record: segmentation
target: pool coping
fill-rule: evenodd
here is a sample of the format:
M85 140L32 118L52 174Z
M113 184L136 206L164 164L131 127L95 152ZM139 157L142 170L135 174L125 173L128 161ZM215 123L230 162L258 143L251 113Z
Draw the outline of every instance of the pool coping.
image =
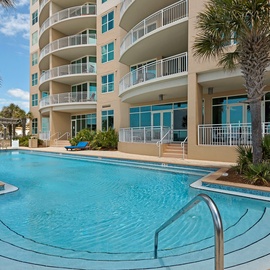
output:
M259 200L270 201L270 187L258 186L247 184L231 182L222 180L218 180L219 177L226 172L228 168L221 168L218 170L210 174L191 184L190 186L197 189L207 190L222 193L251 198Z

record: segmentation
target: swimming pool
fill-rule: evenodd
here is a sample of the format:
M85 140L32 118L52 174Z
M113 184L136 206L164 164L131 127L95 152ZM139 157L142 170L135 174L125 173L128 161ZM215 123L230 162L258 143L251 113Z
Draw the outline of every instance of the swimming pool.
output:
M153 259L153 238L155 230L165 221L200 192L188 186L196 180L214 171L212 168L187 167L167 164L149 163L103 158L83 157L76 155L45 154L25 151L1 151L0 156L1 160L0 167L1 180L19 187L19 191L0 197L0 246L6 246L0 250L0 257L21 261L35 265L41 265L67 269L98 269L89 266L92 261L121 262L119 261L147 262ZM210 212L204 204L200 204L181 218L160 235L159 256L168 260L169 265L187 264L209 258L210 253L213 258L213 227ZM235 246L242 235L257 229L257 223L269 221L269 203L207 192L216 203L222 215L226 241L231 243L226 252L230 252ZM261 237L265 238L268 231L260 230ZM241 241L241 249L250 244ZM195 253L204 250L199 255ZM14 255L14 248L18 251ZM101 269L108 269L103 265Z

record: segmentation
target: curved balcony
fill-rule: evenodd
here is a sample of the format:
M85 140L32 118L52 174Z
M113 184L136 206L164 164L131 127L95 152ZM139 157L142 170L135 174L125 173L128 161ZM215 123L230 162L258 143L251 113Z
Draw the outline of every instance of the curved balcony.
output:
M50 17L41 25L39 34L40 40L40 47L42 48L43 42L45 45L46 41L42 39L48 40L48 34L43 39L43 35L46 30L52 26L58 31L63 33L68 36L73 34L82 30L82 25L86 25L91 26L94 28L96 27L96 20L94 15L96 15L96 5L84 5L80 6L72 7L61 11L54 14ZM77 23L71 22L70 24L64 23L60 23L71 19L78 19Z
M119 87L119 95L123 101L134 103L158 100L160 94L165 99L177 98L186 96L187 86L187 80L188 64L187 53L183 53L178 55L177 55L153 62L131 72L127 74L120 80Z
M43 0L40 5L39 8L39 24L41 25L46 19L47 17L48 19L49 13L49 0Z
M39 89L42 91L48 89L48 84L50 80L53 80L62 83L70 85L79 83L85 81L83 80L88 80L95 81L96 79L96 67L93 62L92 64L88 63L84 63L80 64L75 64L60 66L43 72L40 78L40 85Z
M62 38L55 41L47 45L41 50L40 55L40 61L39 63L41 71L47 68L49 63L49 60L46 61L44 58L52 53L57 56L65 59L71 61L71 60L79 58L84 55L96 55L96 34L90 34L86 35L76 35ZM80 47L79 49L78 51L78 47Z
M155 13L138 24L125 36L120 48L120 62L129 65L136 63L142 62L148 59L154 58L158 55L166 56L176 54L182 51L188 51L188 44L187 40L188 36L188 0L184 0L174 4ZM168 38L170 38L174 41L168 47Z
M75 112L92 109L96 109L96 93L91 93L90 95L84 92L80 93L76 93L71 92L67 93L64 93L52 95L45 97L41 99L39 105L39 109L41 113L46 114L52 106L54 111L71 112Z
M155 12L172 4L180 0L168 0L164 1L148 0L147 1L143 0L123 0L122 5L120 11L120 27L121 27L127 31L131 30L132 27L137 24L145 18L149 16ZM143 10L142 8L143 5Z

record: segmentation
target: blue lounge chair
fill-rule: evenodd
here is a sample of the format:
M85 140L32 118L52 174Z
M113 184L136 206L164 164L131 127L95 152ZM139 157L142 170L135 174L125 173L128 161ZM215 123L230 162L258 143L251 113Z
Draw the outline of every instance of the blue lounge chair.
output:
M88 143L89 142L80 141L82 142L80 142L75 146L65 146L66 150L72 150L70 151L75 150L84 150L89 148Z

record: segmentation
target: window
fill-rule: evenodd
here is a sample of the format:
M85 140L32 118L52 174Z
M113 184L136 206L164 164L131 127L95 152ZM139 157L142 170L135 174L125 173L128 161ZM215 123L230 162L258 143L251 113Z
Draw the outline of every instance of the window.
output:
M102 0L102 4L108 1L106 0Z
M34 86L38 84L38 75L39 74L35 73L33 74L32 75L32 86Z
M32 66L37 65L38 61L38 53L36 52L32 54Z
M108 44L107 44L101 47L103 48L101 48L102 54L102 63L105 63L114 59L114 44L113 42Z
M36 24L38 21L38 10L37 10L33 13L32 14L32 25Z
M107 111L102 111L102 129L103 131L107 131L110 128L114 129L114 112L113 110L109 110Z
M38 31L37 31L33 33L32 36L32 46L36 44L37 44L38 40Z
M102 17L102 33L104 33L114 28L114 11L111 12L107 14Z
M38 94L33 94L32 97L32 106L37 106L38 104Z
M72 130L72 137L76 136L76 134L80 131L84 129L87 129L95 131L96 129L96 114L94 113L92 114L80 115L72 116L71 122Z
M32 5L34 5L37 1L38 0L32 0Z
M102 76L102 93L104 93L113 92L114 90L114 74L107 74L109 75Z
M37 118L33 118L35 119L32 119L32 134L37 134L38 132L38 122Z

